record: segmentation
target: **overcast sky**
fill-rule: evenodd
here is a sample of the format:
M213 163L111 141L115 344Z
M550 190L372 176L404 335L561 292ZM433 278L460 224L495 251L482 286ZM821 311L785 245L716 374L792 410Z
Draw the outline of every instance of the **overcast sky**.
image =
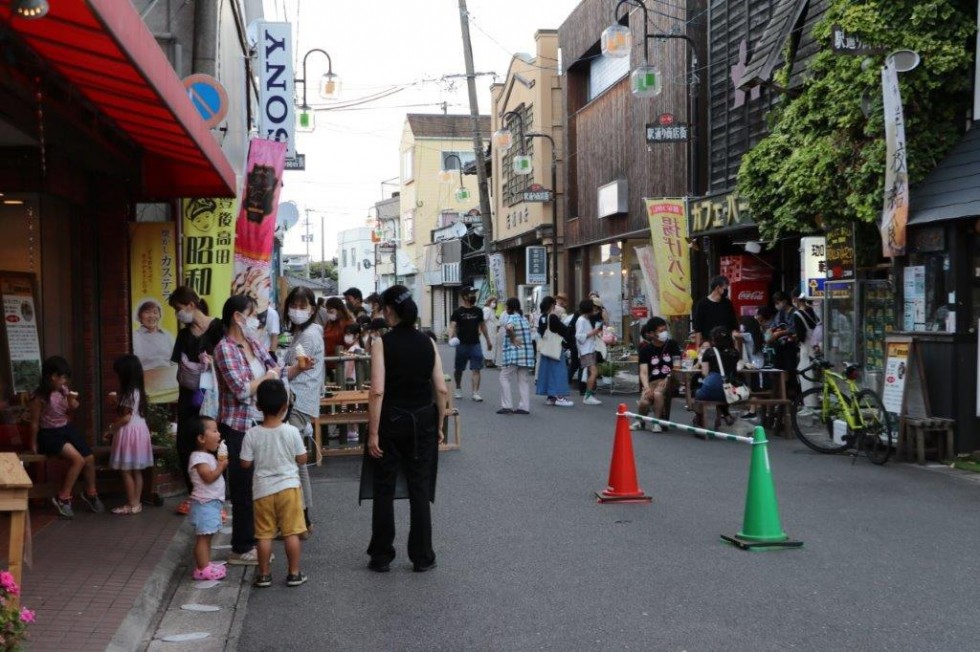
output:
M394 179L399 173L399 143L406 113L441 113L441 102L448 102L448 113L469 113L465 77L440 81L446 75L461 75L465 72L457 0L377 0L366 2L327 0L264 0L267 20L287 20L299 28L294 48L297 59L312 48L322 48L330 54L334 71L342 80L340 104L399 86L402 90L386 98L345 111L317 112L315 132L297 133L296 150L306 155L306 172L287 172L280 201L293 200L300 208L300 223L286 234L284 253L305 254L307 246L299 237L306 232L304 209L310 209L311 257L319 261L324 243L327 260L336 256L338 231L366 225L369 209L381 196L381 181ZM536 29L557 29L580 0L468 0L476 72L496 72L501 83L514 52L534 53ZM478 77L479 105L482 114L489 114L489 90L493 77ZM326 71L325 59L316 53L309 58L308 76L313 81ZM307 100L329 106L317 96L317 87L311 84ZM386 198L398 185L385 185ZM326 237L322 241L321 215ZM295 77L303 76L299 65Z

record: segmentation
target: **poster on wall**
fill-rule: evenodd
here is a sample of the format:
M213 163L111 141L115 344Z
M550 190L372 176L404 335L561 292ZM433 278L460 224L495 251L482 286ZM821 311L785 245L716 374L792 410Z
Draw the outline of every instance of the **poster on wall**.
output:
M903 294L904 298L903 313L903 331L925 330L926 322L926 290L925 286L926 272L925 266L910 266L903 269Z
M651 241L656 263L661 315L666 317L690 314L692 305L689 253L689 248L686 238L688 232L686 199L645 199L651 231Z
M177 366L170 361L177 329L175 313L166 303L177 284L176 226L174 222L139 222L129 224L131 261L131 327L133 331L133 352L143 364L145 388L150 403L176 402L178 389L176 376Z
M11 392L15 394L32 392L37 389L41 375L41 364L42 358L39 340L33 276L29 275L9 274L0 273L0 297L2 295L7 352L10 369Z
M285 165L286 149L285 143L255 138L250 143L247 170L242 199L235 230L234 276L231 288L231 295L248 295L256 302L259 319L264 328L265 319L272 295L271 263L281 180Z
M882 401L886 410L897 417L903 414L906 378L909 366L911 343L910 338L895 339L889 338L886 343L886 359L882 397Z
M217 198L196 198L182 200L183 284L188 286L207 302L212 315L217 315L230 294L234 267L233 267L237 199Z

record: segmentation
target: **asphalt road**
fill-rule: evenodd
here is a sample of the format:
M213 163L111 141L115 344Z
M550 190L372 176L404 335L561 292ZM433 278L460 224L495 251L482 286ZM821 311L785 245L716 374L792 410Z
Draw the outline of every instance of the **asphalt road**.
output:
M866 460L814 454L794 440L776 439L769 448L785 531L806 544L801 550L743 552L720 541L719 534L734 534L741 526L750 450L745 444L700 440L678 433L633 435L640 486L655 498L653 504L597 505L592 491L605 487L619 397L602 396L602 407L547 408L534 399L531 416L499 416L497 371L484 371L483 404L462 400L463 450L442 454L433 517L438 568L425 574L413 574L404 549L408 520L408 502L398 502L398 555L391 573L380 575L366 570L371 504L357 505L358 459L330 460L314 473L317 532L304 548L304 568L311 580L302 588L286 589L282 555L273 565L276 587L252 591L239 650L624 650L977 650L976 630L980 609L980 523L976 510L980 487L977 477L923 469L902 462L875 467ZM675 404L674 418L690 418Z

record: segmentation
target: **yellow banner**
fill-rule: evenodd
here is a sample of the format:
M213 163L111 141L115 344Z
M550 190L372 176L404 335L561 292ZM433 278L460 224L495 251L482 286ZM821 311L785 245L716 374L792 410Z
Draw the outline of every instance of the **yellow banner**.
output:
M689 249L686 237L688 231L686 199L645 199L651 231L651 238L657 274L656 284L659 288L660 309L662 317L677 316L690 314L692 306Z
M170 360L172 354L177 327L175 314L166 301L177 285L176 228L175 222L142 222L130 224L131 280L131 314L133 334L133 352L143 364L147 397L150 402L171 402L177 399L176 366Z
M238 199L195 198L182 200L183 268L183 282L207 302L212 316L217 316L230 295L233 275L235 224Z

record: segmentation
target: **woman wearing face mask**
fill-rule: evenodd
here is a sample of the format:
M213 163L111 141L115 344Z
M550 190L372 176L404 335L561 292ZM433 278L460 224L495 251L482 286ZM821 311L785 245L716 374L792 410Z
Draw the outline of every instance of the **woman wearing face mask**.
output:
M171 294L167 303L175 310L180 329L175 340L171 361L181 366L182 371L191 371L179 375L180 384L177 407L177 430L176 446L189 496L194 489L188 471L189 457L197 448L196 435L192 425L199 414L202 396L199 389L199 374L189 368L188 363L210 364L215 347L225 334L221 321L209 316L207 303L192 289L186 286L179 286ZM190 512L190 499L179 504L175 512L186 515Z
M654 417L667 420L667 405L670 398L670 390L671 376L674 360L680 358L682 354L678 343L670 338L667 321L660 317L651 317L641 329L641 337L643 341L640 347L638 357L641 386L641 394L638 405L640 415L648 415L652 404L654 411ZM632 430L646 429L647 421L639 419L630 425ZM651 427L652 432L662 432L664 427L654 422Z
M347 326L354 322L354 318L348 310L343 300L337 297L330 297L325 301L326 321L324 325L324 350L327 357L336 356L342 353L341 348L346 349L344 345L344 337ZM337 372L338 366L336 362L328 362L326 366L327 372L335 382L340 383L344 380Z
M316 323L315 297L309 288L296 287L288 294L285 301L286 313L285 327L292 333L292 341L283 359L291 390L295 397L293 407L289 414L288 423L294 426L303 434L311 433L312 422L319 414L321 396L324 382L323 328ZM307 532L299 538L307 538L314 528L311 521L312 491L307 466L300 464L299 468Z
M493 338L497 337L499 322L496 311L497 307L497 299L494 295L487 299L483 308L484 323L486 324L487 333ZM481 340L484 360L484 366L490 368L496 367L495 355L500 349L500 347L492 351L487 348L486 342Z
M225 335L215 348L214 361L220 397L218 424L220 432L227 445L229 457L228 477L233 510L232 551L228 559L228 564L257 565L257 559L252 502L252 468L246 469L241 466L240 454L245 433L253 424L262 422L263 416L255 404L255 393L263 380L278 379L283 375L265 346L257 341L259 325L254 300L245 295L234 295L225 302L222 313Z

